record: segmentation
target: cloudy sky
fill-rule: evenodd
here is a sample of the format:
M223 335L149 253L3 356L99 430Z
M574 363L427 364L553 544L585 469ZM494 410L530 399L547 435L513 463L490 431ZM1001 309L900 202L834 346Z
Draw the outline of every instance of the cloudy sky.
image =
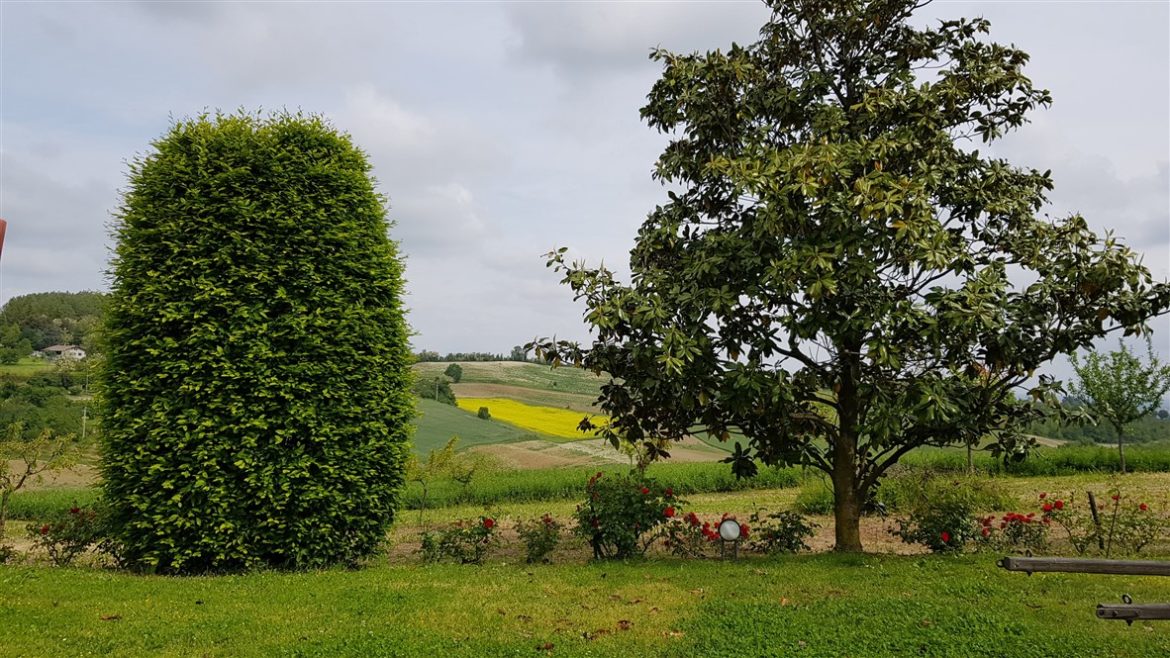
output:
M646 57L655 44L683 52L751 42L768 13L758 2L392 3L4 2L0 5L0 215L9 221L0 299L35 291L105 289L109 222L125 180L127 160L148 150L173 119L216 109L289 108L325 114L370 154L382 191L391 199L394 236L406 254L415 347L441 351L506 351L539 334L584 337L580 310L540 256L554 247L569 246L573 255L623 268L637 227L664 194L649 172L665 141L639 121L638 110L660 69ZM997 41L1014 43L1033 55L1028 74L1054 95L1054 106L995 149L1018 164L1054 171L1053 213L1080 211L1097 230L1112 229L1140 252L1157 278L1170 278L1170 10L1167 2L1013 2L935 2L916 19L984 15ZM1156 322L1155 344L1170 355L1170 319Z

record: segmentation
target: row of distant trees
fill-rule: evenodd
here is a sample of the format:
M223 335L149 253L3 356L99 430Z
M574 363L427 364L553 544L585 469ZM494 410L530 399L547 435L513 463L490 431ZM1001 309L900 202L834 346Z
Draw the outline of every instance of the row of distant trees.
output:
M435 351L424 350L414 353L415 362L482 362L515 361L523 362L530 361L529 354L523 346L514 346L509 354L484 352L454 352L443 355Z

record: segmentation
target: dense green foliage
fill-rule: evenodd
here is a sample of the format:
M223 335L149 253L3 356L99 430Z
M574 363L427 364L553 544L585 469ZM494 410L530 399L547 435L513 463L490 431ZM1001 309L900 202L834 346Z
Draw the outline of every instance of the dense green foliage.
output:
M432 400L449 405L456 405L456 400L455 395L451 388L449 380L444 377L420 378L414 380L412 389L415 396L421 399L428 400Z
M13 297L0 310L0 363L11 363L26 356L33 350L39 350L54 344L78 344L90 351L94 347L107 300L105 293L95 292L42 292Z
M450 378L453 383L459 383L463 372L462 367L456 363L450 363L444 371L444 374Z
M1124 473L1126 469L1124 438L1129 424L1151 415L1161 407L1164 395L1170 390L1170 365L1162 364L1155 353L1151 339L1147 336L1147 356L1144 362L1123 343L1119 343L1119 349L1106 355L1096 351L1090 352L1082 363L1074 354L1069 357L1077 377L1070 388L1071 393L1082 402L1098 424L1108 424L1114 431L1119 452L1120 470Z
M283 115L264 118L240 114L178 121L147 155L131 164L129 185L115 227L117 246L105 330L106 358L102 372L103 484L127 563L170 573L263 566L306 568L356 560L376 550L394 517L409 445L409 424L415 406L410 393L409 353L402 304L402 264L388 236L384 202L375 192L367 159L350 141L319 118Z
M4 381L0 386L0 427L8 427L20 422L25 436L30 438L45 429L50 429L59 434L71 434L81 439L83 433L82 420L88 404L86 400L75 395L84 393L84 375L73 369L56 368L39 372L23 382ZM97 427L90 410L86 429L87 439L92 437ZM57 365L69 367L76 364L62 363Z
M623 284L607 268L567 262L562 248L548 258L583 305L596 336L590 347L544 340L533 345L546 358L613 375L599 402L612 422L601 430L613 441L655 444L704 430L726 439L736 429L747 439L730 458L737 473L750 473L756 462L805 464L828 472L834 484L837 550L862 550L858 520L869 491L902 456L919 447L994 441L1001 454L1020 456L1026 443L1017 428L1046 409L1034 401L1056 394L1046 378L1020 396L1039 367L1112 331L1142 332L1148 319L1170 308L1170 285L1155 281L1134 253L1114 238L1095 235L1080 215L1056 220L1040 214L1053 183L1049 173L1016 166L973 149L971 140L990 142L1026 123L1029 112L1052 101L1024 75L1027 53L989 41L987 20L949 20L923 27L911 18L919 0L771 0L772 16L755 44L693 54L653 51L663 68L641 116L672 140L657 162L656 175L671 190L641 226L631 256L631 281Z
M1170 652L1170 639L1158 622L1128 625L1097 620L1093 611L1098 602L1115 601L1122 590L1139 602L1164 600L1166 588L1160 580L1042 573L1030 577L996 568L993 556L848 556L816 554L730 561L668 559L629 563L527 565L516 559L473 567L462 565L377 565L365 570L254 574L208 579L140 577L97 570L1 567L0 645L13 656L97 655L115 657L163 656L306 657L431 656L489 658L519 656L688 658L696 656L729 657L931 656L937 658L1162 658Z

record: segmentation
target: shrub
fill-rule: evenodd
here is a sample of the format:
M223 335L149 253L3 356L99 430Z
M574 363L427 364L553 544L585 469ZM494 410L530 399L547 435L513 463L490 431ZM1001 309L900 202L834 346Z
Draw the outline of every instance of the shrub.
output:
M456 363L450 363L443 373L455 383L460 382L463 372L462 367Z
M560 542L562 525L546 513L538 519L518 522L516 526L517 532L525 546L526 552L526 559L527 563L548 562L548 556Z
M672 516L664 528L664 547L674 555L681 557L698 558L706 557L708 547L718 538L718 534L712 527L710 522L702 521L693 511L685 514L678 513Z
M605 474L599 471L589 479L586 489L587 497L585 503L577 507L575 532L589 540L595 558L626 558L642 555L658 536L653 530L678 514L682 502L676 499L672 487L662 487L651 479L636 471L627 475Z
M403 266L387 232L385 201L375 192L367 159L350 141L320 118L286 114L265 118L241 114L183 120L154 144L153 152L130 165L129 184L114 229L117 244L104 329L105 357L101 373L104 487L115 531L130 565L165 572L196 572L257 567L306 568L354 562L378 549L396 513L414 406L410 390L408 331L403 314Z
M445 404L452 405L456 405L456 397L448 381L441 377L435 377L428 379L419 379L415 380L412 386L413 393L418 397L424 399L430 399Z
M881 483L875 495L876 500L892 511L910 511L924 507L934 498L950 494L948 490L961 489L969 506L975 511L1012 509L1018 505L1018 500L1003 488L999 480L985 476L961 475L938 470L932 467L914 466L895 466Z
M58 513L51 518L30 524L26 530L35 548L45 549L53 564L57 566L67 566L77 557L101 541L105 536L104 516L98 509L74 507Z
M988 495L972 484L949 477L937 477L928 472L910 475L906 480L913 486L907 486L904 491L905 495L894 500L892 505L909 516L896 519L896 527L889 531L907 543L924 545L934 552L960 552L966 543L979 533L974 512L985 504Z
M810 522L798 513L790 511L767 514L762 510L758 510L750 516L751 525L754 529L754 539L749 546L751 550L770 555L786 553L795 553L810 549L804 539L812 537L818 525Z
M1116 485L1111 488L1109 498L1100 502L1098 520L1094 522L1087 501L1083 508L1075 504L1075 497L1070 495L1067 500L1051 498L1045 493L1040 494L1045 521L1054 523L1064 531L1074 549L1079 555L1099 550L1107 557L1116 552L1138 554L1146 547L1162 538L1170 525L1170 521L1145 501L1131 501Z
M499 541L496 533L497 523L493 517L483 516L478 519L462 520L439 532L424 532L422 536L421 551L426 562L438 562L448 558L460 564L482 564L491 546Z
M491 415L487 406L482 406L478 408L477 415L478 418L484 420L491 420Z
M830 486L820 479L809 479L801 488L794 502L794 508L798 513L810 515L828 515L834 512L834 495Z
M974 540L984 549L1001 550L1027 550L1038 551L1046 549L1048 545L1048 533L1050 520L1044 517L1037 517L1035 513L1027 513L1007 512L996 522L993 514L980 519Z
M15 560L15 559L18 554L14 546L6 544L0 543L0 565L4 565Z

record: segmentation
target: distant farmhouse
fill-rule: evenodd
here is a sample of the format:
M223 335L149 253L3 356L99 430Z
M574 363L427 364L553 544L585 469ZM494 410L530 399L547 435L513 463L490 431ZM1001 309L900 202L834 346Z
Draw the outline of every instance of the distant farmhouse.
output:
M75 345L53 345L33 353L33 356L45 358L51 360L65 359L72 360L84 359L86 356L86 351L79 346Z

